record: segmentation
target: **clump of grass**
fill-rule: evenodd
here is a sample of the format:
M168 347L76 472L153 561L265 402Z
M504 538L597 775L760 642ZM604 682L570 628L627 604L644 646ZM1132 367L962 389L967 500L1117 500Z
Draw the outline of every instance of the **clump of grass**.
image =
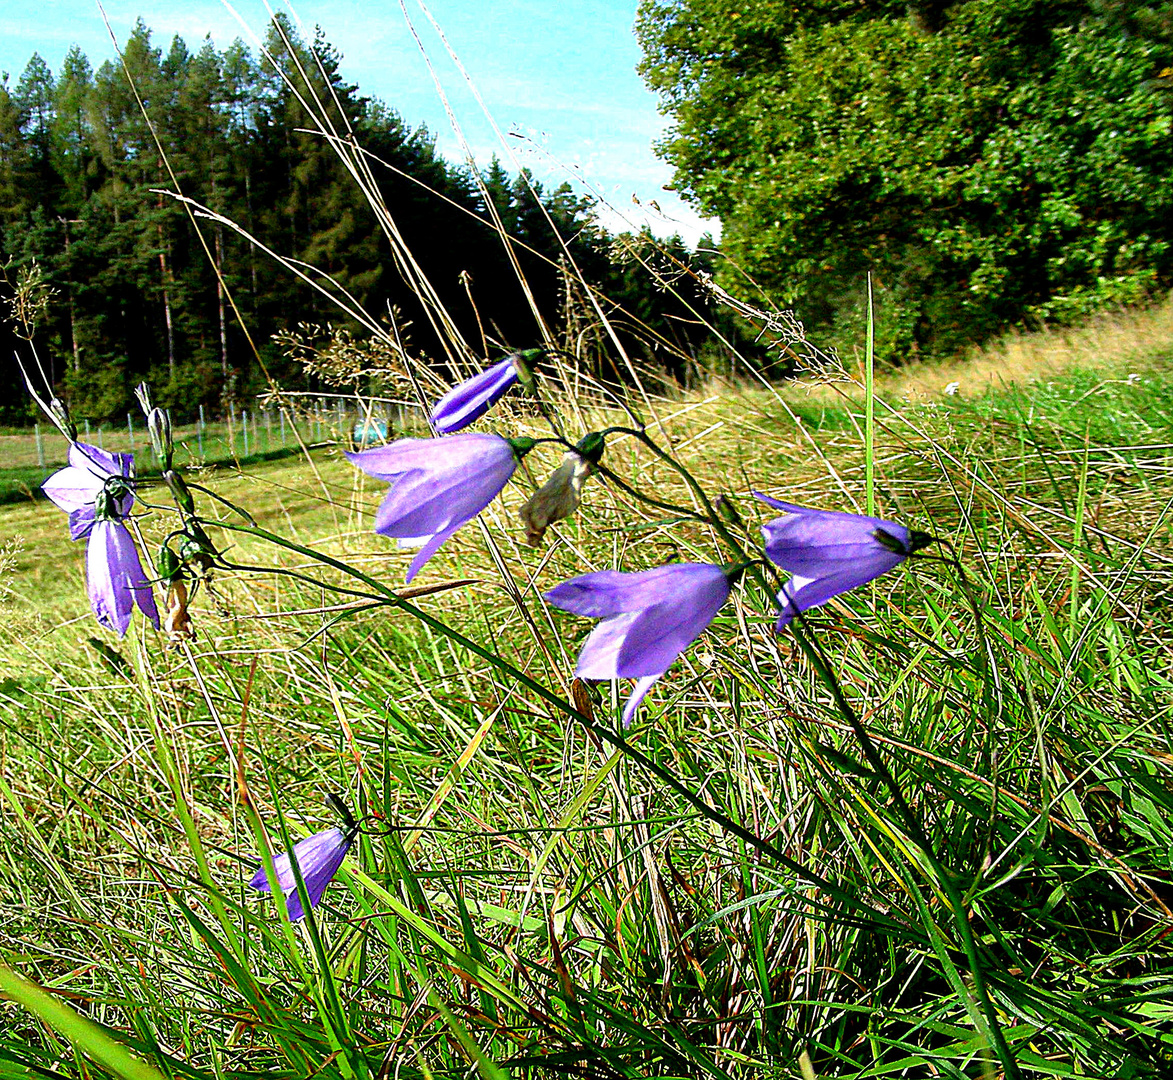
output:
M751 1075L808 1059L821 1074L881 1075L900 1059L962 1069L985 1058L938 892L841 716L799 654L769 633L770 599L747 591L667 680L635 738L648 755L853 900L848 905L734 841L626 758L594 742L483 660L398 615L349 614L307 587L276 577L223 582L198 612L200 640L176 654L120 649L123 665L95 652L24 657L39 679L7 689L8 787L16 806L5 879L19 883L5 942L44 981L67 979L72 995L160 1062L247 1074L337 1055L374 1072L385 1059L410 1075L461 1070L477 1060L546 1072L601 1067L642 1075ZM1022 1067L1161 1070L1168 925L1170 626L1161 606L1173 564L1160 492L1170 492L1169 452L1152 450L1127 487L1110 446L1076 439L1047 410L1067 392L1021 417L1022 401L990 394L984 408L917 409L881 419L875 458L880 508L952 537L979 583L985 643L951 574L927 568L884 581L817 619L817 634L945 864L965 880L993 994ZM532 606L529 579L607 565L633 568L713 550L703 531L670 529L602 484L546 553L459 543L436 570L486 583L433 597L428 609L553 687L570 671L574 647ZM849 407L818 431L780 417L773 396L758 392L663 411L682 458L716 488L760 484L792 498L838 506L862 474L862 444ZM319 828L320 789L347 789L404 831L365 841L325 902L317 944L286 938L241 887L255 845L233 795L240 772L270 829L287 814L295 836ZM298 533L383 575L384 547L353 515L353 474L319 461L322 504L298 521ZM231 494L276 517L307 489L275 464ZM664 497L683 498L669 472L619 443L615 456ZM509 538L509 503L485 536ZM47 938L34 912L62 912ZM605 694L590 705L601 722L615 709ZM158 758L157 739L172 748L171 777Z
M166 1075L189 1077L680 1076L1163 1075L1170 1061L1173 796L1170 749L1171 383L1156 367L1138 381L1076 363L1044 382L922 400L881 379L871 425L856 385L833 386L808 399L768 388L670 400L652 395L630 357L610 357L657 437L731 512L720 522L671 518L613 483L593 479L584 506L537 551L522 547L515 509L543 473L545 458L427 566L433 595L394 595L404 559L367 530L377 492L330 451L201 479L260 524L199 493L199 515L230 563L252 568L202 580L192 604L198 637L165 648L140 627L124 642L89 637L75 546L39 542L55 510L28 506L0 511L51 559L35 591L18 584L15 599L52 625L35 638L0 625L14 673L1 683L0 876L8 902L0 939L6 959L66 999L70 1011L6 1008L0 1056L27 1075L131 1074L136 1065L100 1057L94 1030ZM571 681L583 624L551 612L538 595L547 584L585 570L719 558L719 530L751 544L760 515L751 487L826 507L876 509L948 540L967 572L921 560L819 610L796 636L774 634L774 597L751 577L659 685L632 730L622 734L615 691ZM245 886L261 850L319 830L322 789L346 792L374 828L364 834L317 911L295 929ZM568 342L545 341L556 362L545 384L564 424L588 430L616 415L615 386L601 386ZM611 438L607 467L662 501L692 506L696 491L638 438ZM343 133L323 129L371 195L366 163ZM576 277L598 323L592 341L605 343L608 315ZM513 431L538 431L538 417L524 409L503 416ZM152 543L171 529L159 508L140 523ZM474 364L477 351L453 336L455 366Z

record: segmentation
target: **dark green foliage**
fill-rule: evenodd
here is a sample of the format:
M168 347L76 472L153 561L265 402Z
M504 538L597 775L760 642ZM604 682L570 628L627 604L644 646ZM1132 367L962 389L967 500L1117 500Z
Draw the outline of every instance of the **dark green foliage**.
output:
M223 222L196 219L166 192L179 192L234 223L278 254L307 265L329 291L343 291L375 316L395 308L416 355L445 357L416 290L405 282L366 196L317 127L323 119L340 138L352 134L370 157L373 181L402 238L467 340L482 348L533 346L542 336L474 177L436 156L433 136L343 80L339 55L320 33L307 45L285 18L270 25L263 61L238 41L221 54L208 40L193 52L180 37L160 49L140 19L119 60L96 68L75 47L57 76L35 55L15 88L0 85L0 244L15 270L36 260L55 294L35 340L48 376L78 414L94 420L119 416L132 406L131 387L148 377L159 401L184 419L202 403L215 410L228 400L244 401L272 376L288 387L306 387L304 376L272 342L272 335L303 322L359 329L332 304ZM611 259L610 237L589 225L589 204L565 185L548 194L526 177L510 177L495 161L486 178L489 196L516 245L517 258L547 325L561 326L566 291L559 263L570 252L620 304L640 311L648 325L628 334L623 344L647 360L696 356L701 331L681 333L684 304L664 306L646 274L637 280ZM14 363L0 364L0 419L31 417ZM0 324L0 356L24 346Z
M748 272L762 295L795 308L810 326L833 327L836 344L849 348L863 340L867 272L874 274L880 353L898 363L918 353L945 355L1019 321L1072 319L1105 306L1132 302L1169 283L1173 270L1173 94L1165 93L1162 72L1173 56L1168 5L980 0L934 4L809 2L783 6L769 0L644 0L638 27L646 54L642 72L676 123L661 149L676 168L676 183L702 210L723 220L725 250L736 265L723 271L725 286L746 295Z

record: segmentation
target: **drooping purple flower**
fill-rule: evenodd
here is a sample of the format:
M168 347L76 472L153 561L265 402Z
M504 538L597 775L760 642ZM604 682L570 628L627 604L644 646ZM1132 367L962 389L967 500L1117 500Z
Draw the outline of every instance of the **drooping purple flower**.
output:
M401 439L387 446L346 454L351 462L366 473L393 485L376 513L375 532L397 539L401 548L422 546L408 569L405 581L410 582L418 571L449 537L480 513L499 494L514 472L521 456L534 446L531 439L507 440L495 434L469 433L434 439Z
M336 827L320 832L298 842L291 851L276 855L273 861L279 890L286 899L287 911L291 921L301 920L305 914L291 864L291 857L297 861L312 907L319 903L328 885L341 866L357 834L357 827L352 825L345 831ZM273 892L263 864L248 882L249 886L262 892Z
M813 509L791 504L754 492L757 498L775 508L785 512L785 516L766 523L762 529L767 557L792 575L778 595L780 614L776 627L780 631L798 614L825 603L835 596L864 584L896 567L911 554L932 540L927 534L911 531L905 526L874 517L844 512Z
M88 537L87 558L87 585L92 608L100 625L123 636L128 629L132 611L136 604L158 630L159 618L151 586L145 575L136 546L124 523L135 500L131 486L133 475L133 456L128 454L112 454L87 444L72 443L69 450L68 465L45 481L41 489L60 508L68 513L71 538L77 540Z
M87 550L87 583L92 608L99 624L124 636L129 626L132 611L135 604L158 630L159 617L151 585L147 579L140 561L138 550L126 526L120 521L99 519L92 525Z
M622 712L624 727L628 726L645 695L683 650L707 627L728 597L731 583L725 568L710 564L673 564L638 573L603 571L574 577L545 593L546 602L566 611L603 620L588 637L580 653L575 673L581 678L596 679L636 678L637 683Z
M459 431L479 418L513 386L518 382L520 373L515 363L515 357L511 355L498 363L454 387L439 399L434 406L430 415L431 425L443 435Z

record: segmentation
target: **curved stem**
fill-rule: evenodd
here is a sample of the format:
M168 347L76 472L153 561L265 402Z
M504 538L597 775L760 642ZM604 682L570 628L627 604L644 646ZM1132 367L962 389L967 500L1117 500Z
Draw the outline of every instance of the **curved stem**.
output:
M672 774L622 737L599 725L568 701L554 693L499 656L428 613L396 595L392 590L360 570L342 561L286 539L259 527L219 523L220 528L261 539L274 545L310 558L350 576L374 590L386 606L395 607L483 659L524 686L538 697L637 763L660 780L701 815L821 890L830 898L850 908L862 909L868 917L850 916L844 921L857 925L869 925L905 935L914 935L923 945L927 940L914 929L863 903L856 897L792 859L773 844L761 838L710 806ZM351 591L308 578L313 584L338 591Z

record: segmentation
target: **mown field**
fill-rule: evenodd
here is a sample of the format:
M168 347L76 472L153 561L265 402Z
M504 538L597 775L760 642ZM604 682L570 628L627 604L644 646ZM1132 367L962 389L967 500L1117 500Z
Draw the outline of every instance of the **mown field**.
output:
M540 447L498 501L443 548L412 585L465 584L409 599L432 623L393 603L344 594L338 566L213 524L244 522L227 504L197 492L200 514L237 571L217 571L193 596L194 641L171 646L137 620L121 642L89 617L82 546L69 543L60 512L42 500L0 506L4 669L0 679L0 890L6 898L1 955L131 1055L108 1059L14 1004L0 1004L0 1063L14 1075L321 1076L1163 1076L1173 1061L1173 745L1173 369L1168 307L1143 323L1014 341L964 367L881 377L870 456L858 385L717 386L685 400L653 401L648 432L730 507L729 528L751 542L765 514L750 489L811 506L862 511L870 474L878 513L948 540L966 571L917 559L812 613L801 635L773 633L774 598L749 578L656 688L627 734L617 724L626 688L570 686L576 651L592 623L547 608L540 591L582 571L726 559L713 528L678 520L595 477L578 512L535 550L522 545L516 509L560 455ZM327 447L302 456L190 475L265 528L399 590L409 557L369 530L382 486ZM243 883L258 864L258 820L278 847L328 826L321 792L336 791L381 826L361 838L312 921L291 927ZM607 467L658 500L691 505L682 477L630 438L610 439ZM143 489L140 528L149 546L175 526L161 490ZM490 428L538 434L533 419L500 406ZM866 754L844 706L865 726L897 790Z

